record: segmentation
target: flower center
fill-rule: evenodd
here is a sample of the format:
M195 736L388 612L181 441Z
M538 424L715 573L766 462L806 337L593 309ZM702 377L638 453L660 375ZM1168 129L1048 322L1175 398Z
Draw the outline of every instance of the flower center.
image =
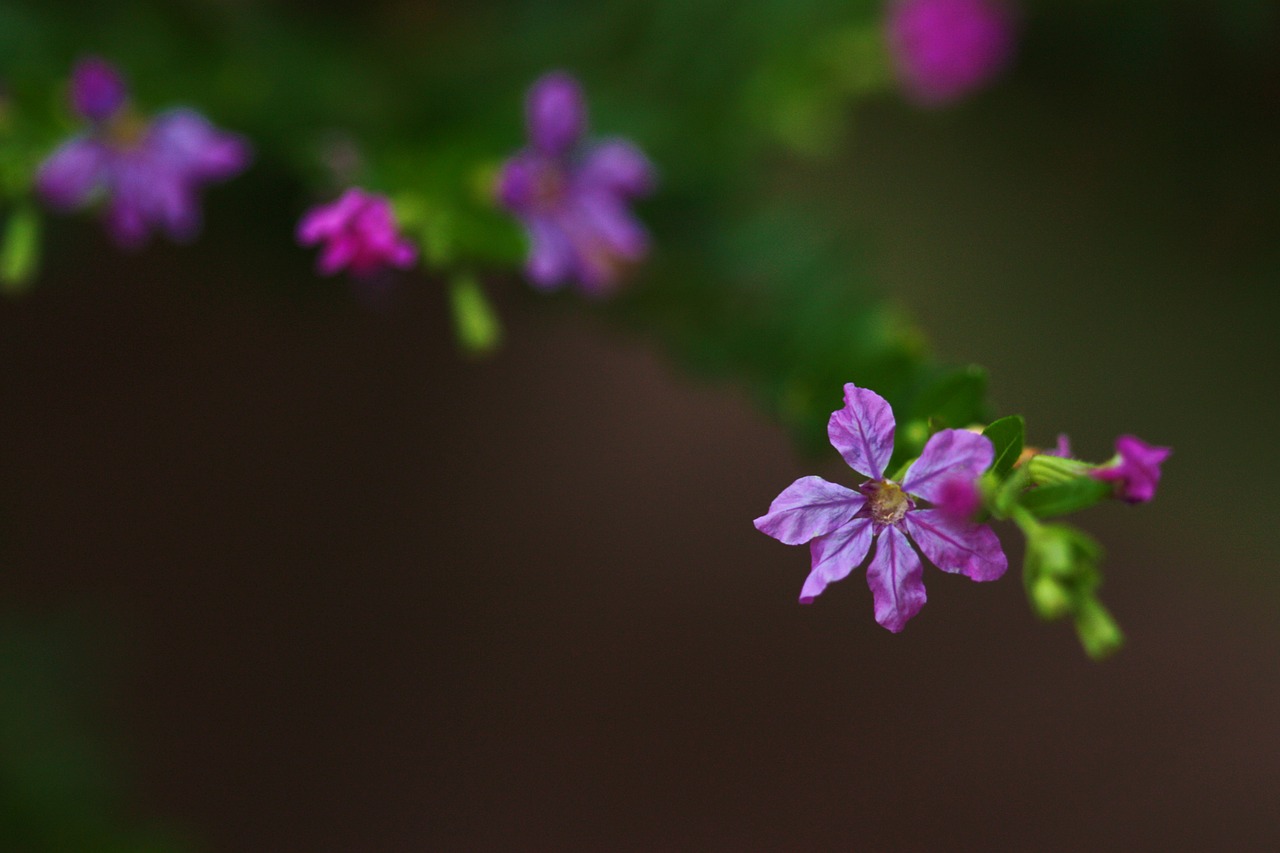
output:
M538 170L534 184L534 206L543 210L552 209L559 206L566 194L567 188L567 181L562 170L553 165L547 164Z
M148 123L140 116L127 110L123 110L106 125L106 141L113 148L119 151L125 151L135 148L141 141L148 129Z
M867 498L867 508L872 519L879 524L888 525L897 524L915 505L897 483L887 480L865 482L859 491Z

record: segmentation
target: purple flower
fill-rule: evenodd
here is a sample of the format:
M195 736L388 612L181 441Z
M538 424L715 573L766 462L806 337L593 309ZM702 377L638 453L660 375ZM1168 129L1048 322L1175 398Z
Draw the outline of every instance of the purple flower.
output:
M955 101L985 85L1004 69L1012 57L1015 44L1015 20L1010 8L998 0L893 0L887 12L887 36L897 75L906 95L922 105L941 105Z
M1093 470L1089 474L1097 480L1114 483L1116 496L1129 503L1140 503L1150 501L1154 496L1161 474L1161 464L1173 453L1171 448L1153 446L1132 435L1122 435L1116 439L1116 451L1119 459L1111 465Z
M598 295L610 292L627 265L643 258L648 250L648 233L629 211L628 201L652 191L654 172L647 158L631 143L619 139L583 144L588 119L582 91L576 80L562 72L549 73L534 83L526 99L526 121L530 144L504 164L497 190L500 203L523 223L531 243L525 274L540 288L553 289L573 279L588 293Z
M37 191L49 207L62 211L80 208L99 198L104 201L106 226L113 239L124 249L144 245L153 229L163 230L173 239L182 243L194 238L201 228L199 193L206 184L228 179L246 168L252 154L244 138L218 130L195 110L181 108L164 112L148 123L124 109L125 89L111 66L99 60L86 60L77 67L72 86L72 100L77 111L92 123L88 131L70 138L51 153L39 167L35 180Z
M932 436L899 484L885 477L885 469L892 454L895 423L889 404L875 392L848 384L844 385L845 406L832 414L827 430L832 444L854 470L870 478L854 491L812 475L798 480L776 497L767 514L755 520L757 529L789 545L811 542L812 569L801 589L800 602L809 603L831 583L841 580L863 561L875 540L877 549L866 570L873 596L876 621L898 633L926 602L922 564L910 540L940 569L979 581L996 580L1005 573L1008 563L997 536L988 526L972 523L939 508L956 480L973 482L991 465L995 451L989 438L966 430L945 429ZM917 502L927 502L933 506L922 508Z
M417 253L413 244L400 236L389 201L384 196L365 192L358 188L350 188L338 199L330 204L314 207L303 216L297 228L297 240L304 246L325 243L318 260L317 269L322 275L332 275L345 267L356 278L369 278L387 267L410 268L416 260Z

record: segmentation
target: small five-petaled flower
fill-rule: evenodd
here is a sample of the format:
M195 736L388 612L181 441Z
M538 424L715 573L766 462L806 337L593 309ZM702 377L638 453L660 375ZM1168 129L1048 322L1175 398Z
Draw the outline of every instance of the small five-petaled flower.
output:
M102 197L106 205L105 222L109 234L122 248L136 248L146 242L152 229L164 230L173 240L184 242L194 238L202 225L199 194L205 184L229 179L247 167L251 157L250 147L242 137L219 130L195 110L183 108L168 110L147 123L129 109L126 86L113 66L97 58L80 60L73 72L70 93L73 110L90 123L88 129L64 142L42 162L35 177L36 188L47 205L57 210L72 210Z
M862 563L875 542L875 553L866 569L877 622L892 631L899 632L926 602L922 563L911 541L940 569L979 581L997 580L1007 570L1007 558L992 528L959 516L951 504L956 490L966 491L992 463L995 448L987 437L964 430L947 429L934 434L899 483L887 478L885 470L892 455L895 423L891 408L885 400L870 390L845 384L844 407L832 414L828 427L829 440L852 469L868 478L855 491L811 475L797 480L774 500L767 514L755 520L756 528L787 545L810 543L812 567L799 595L801 603L810 603L828 584L841 580Z
M652 191L654 172L647 158L632 143L619 139L584 144L588 113L579 82L563 72L552 72L536 81L526 96L526 121L530 145L506 162L499 178L497 192L500 203L523 223L531 245L525 272L535 286L551 290L571 280L578 282L587 294L602 295L612 291L627 266L642 259L648 251L648 234L629 209L629 202Z

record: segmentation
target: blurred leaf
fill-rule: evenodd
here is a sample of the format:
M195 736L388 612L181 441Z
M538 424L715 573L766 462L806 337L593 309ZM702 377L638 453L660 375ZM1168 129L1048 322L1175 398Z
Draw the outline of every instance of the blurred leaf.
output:
M497 316L476 279L468 273L454 276L449 285L449 294L457 339L462 348L469 353L479 355L490 353L500 345L502 336L501 326Z
M946 374L927 387L916 400L913 410L913 417L936 421L942 427L963 428L983 419L985 408L985 395L988 381L986 371L979 366L971 365Z
M25 205L18 208L11 214L4 231L3 243L0 247L0 289L10 296L24 292L38 269L40 253L40 216L32 206Z

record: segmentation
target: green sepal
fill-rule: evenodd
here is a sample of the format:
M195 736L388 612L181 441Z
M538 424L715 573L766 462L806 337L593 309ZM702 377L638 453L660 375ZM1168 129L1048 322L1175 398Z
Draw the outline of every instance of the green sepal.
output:
M1079 460L1046 453L1038 453L1027 460L1026 467L1032 484L1038 486L1051 486L1069 482L1085 475L1098 466Z
M1085 477L1079 477L1073 480L1056 485L1037 487L1024 494L1019 503L1038 518L1044 518L1068 514L1092 506L1110 495L1112 491L1111 484Z
M38 269L40 256L40 217L33 207L24 205L14 211L6 224L2 243L0 247L0 290L11 296L24 292Z
M452 277L449 286L449 295L457 340L462 349L473 355L484 355L492 352L500 345L502 337L501 323L475 277L465 272Z
M1021 455L1025 440L1025 422L1021 415L1013 415L996 420L987 426L982 434L990 439L995 451L994 460L990 470L1001 478L1007 476Z

